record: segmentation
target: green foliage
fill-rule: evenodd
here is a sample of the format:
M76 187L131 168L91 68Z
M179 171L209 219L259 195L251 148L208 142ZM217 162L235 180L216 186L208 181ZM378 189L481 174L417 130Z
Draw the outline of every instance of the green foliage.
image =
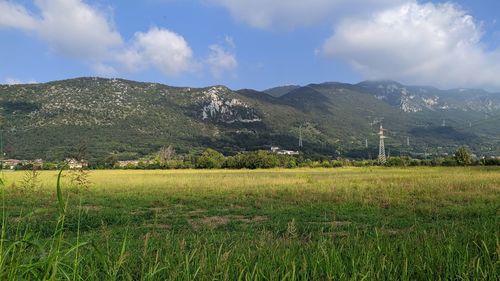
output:
M455 152L454 157L455 159L458 164L463 166L470 165L472 162L472 157L471 153L469 149L465 147L461 147Z
M224 162L224 155L221 153L213 149L208 148L197 158L196 165L197 168L210 169L216 169L221 168Z
M375 132L371 124L380 118L384 118L384 125L392 132L387 144L394 151L408 150L415 155L423 152L426 147L441 147L440 152L453 153L458 146L466 144L474 151L489 151L491 157L498 148L498 139L500 128L497 124L499 111L492 111L486 121L479 102L476 110L426 110L414 113L406 113L401 110L397 94L389 97L391 101L378 100L374 95L380 90L376 83L367 88L356 85L332 83L314 84L303 87L284 88L281 97L273 97L263 93L250 90L232 91L224 87L197 88L177 88L158 84L142 83L117 79L80 78L43 84L0 86L2 130L7 158L24 159L42 158L46 161L59 161L76 153L81 143L86 145L87 158L93 167L112 168L114 163L104 159L112 154L119 160L151 158L167 144L175 148L178 155L187 155L211 147L227 155L235 155L244 151L267 150L271 144L292 150L297 149L299 132L303 134L304 146L301 152L313 161L323 157L335 158L339 156L359 159L368 157L376 149L373 145L366 149L364 141L367 135ZM213 92L219 100L228 101L237 100L247 106L230 108L234 115L217 112L217 118L203 118L202 109L210 104L208 92ZM468 104L443 93L431 93L460 108ZM258 122L239 122L237 117L258 115L262 120ZM163 151L163 162L172 160L167 146ZM412 137L412 146L408 148L403 146L408 135ZM446 119L450 125L445 127L440 126L441 119ZM368 139L370 144L376 143L376 134ZM463 128L469 121L473 123L470 128ZM418 124L428 124L425 128ZM290 163L283 166L294 166Z

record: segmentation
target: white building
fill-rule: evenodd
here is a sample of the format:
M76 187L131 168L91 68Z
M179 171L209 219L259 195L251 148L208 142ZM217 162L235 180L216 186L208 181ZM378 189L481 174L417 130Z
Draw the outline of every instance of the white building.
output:
M279 155L298 155L300 154L299 151L285 150L279 148L281 147L274 146L270 148L270 151Z

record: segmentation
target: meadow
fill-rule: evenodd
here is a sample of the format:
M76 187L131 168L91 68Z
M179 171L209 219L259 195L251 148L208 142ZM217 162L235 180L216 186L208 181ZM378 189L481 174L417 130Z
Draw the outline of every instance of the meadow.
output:
M390 168L380 167L332 169L212 170L122 170L90 171L83 177L89 181L88 187L77 186L69 171L63 171L59 192L56 187L58 173L54 171L41 171L31 187L23 186L28 172L3 172L0 254L0 280L500 280L500 167L449 168L441 167Z

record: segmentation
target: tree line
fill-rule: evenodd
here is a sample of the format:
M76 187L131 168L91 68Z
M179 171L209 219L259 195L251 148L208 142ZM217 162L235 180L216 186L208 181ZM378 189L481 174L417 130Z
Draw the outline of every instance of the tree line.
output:
M107 156L106 158L90 161L88 167L90 169L257 169L280 168L298 168L302 167L319 168L331 168L347 166L361 167L368 166L410 167L413 166L491 166L500 165L500 158L494 158L474 159L471 152L467 148L463 147L459 148L452 157L438 157L430 159L416 159L408 157L389 157L385 163L381 163L377 160L358 160L318 158L320 159L311 159L303 155L280 155L269 151L261 150L240 153L232 156L226 156L216 150L209 148L200 153L192 155L177 155L172 146L162 148L155 158L135 161L123 166L114 155ZM61 163L45 162L39 169L53 170L61 166ZM33 169L32 163L26 165L16 166L15 169L24 170Z

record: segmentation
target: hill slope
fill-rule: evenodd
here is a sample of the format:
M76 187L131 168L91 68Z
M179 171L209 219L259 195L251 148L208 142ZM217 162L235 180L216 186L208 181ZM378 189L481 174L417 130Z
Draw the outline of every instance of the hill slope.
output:
M479 154L499 154L500 118L500 96L482 91L461 89L444 91L429 87L405 86L392 81L364 82L356 85L337 83L328 83L289 87L277 97L253 90L234 91L222 86L202 88L181 88L152 83L142 83L118 79L78 78L41 84L21 85L0 85L1 122L3 135L3 145L6 157L60 159L69 155L80 146L85 145L90 158L106 157L113 153L122 159L132 159L155 153L162 145L172 145L181 153L191 153L210 146L231 155L243 150L266 149L273 144L290 149L298 149L298 137L301 132L304 139L303 153L314 155L336 156L341 155L365 157L376 153L378 123L382 121L388 132L387 146L396 153L451 152L459 145L468 144ZM409 148L407 144L407 136L411 139Z

